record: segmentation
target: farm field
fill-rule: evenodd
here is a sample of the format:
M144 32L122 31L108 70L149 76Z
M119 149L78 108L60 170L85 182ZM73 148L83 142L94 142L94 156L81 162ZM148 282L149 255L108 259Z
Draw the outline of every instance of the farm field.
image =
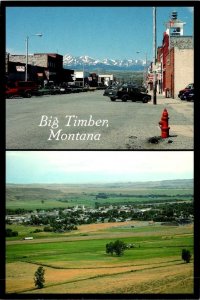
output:
M83 205L86 207L95 207L96 202L102 206L105 205L117 205L127 203L131 204L152 203L156 201L164 202L167 201L192 201L193 189L190 182L186 183L184 187L178 185L174 188L169 188L164 186L150 187L152 186L138 185L134 186L133 184L106 185L98 185L100 186L92 185L66 186L51 184L53 185L44 185L38 186L32 185L24 187L23 185L8 185L6 191L6 209L16 209L23 208L28 210L62 208L72 207L78 205ZM106 197L105 199L98 197L98 193L105 193Z
M156 223L152 224L142 221L130 221L130 222L91 224L78 226L78 230L66 233L30 233L37 227L18 225L10 225L11 229L19 231L19 236L14 238L8 238L6 242L6 293L10 294L14 293L25 294L71 294L135 294L170 294L193 294L193 225L175 226L167 226ZM128 249L125 251L123 256L110 255L106 253L105 248L106 244L117 239L134 244L134 248ZM33 278L38 266L43 266L45 270L45 287L39 290L35 288ZM192 255L192 259L190 263L185 263L181 258L181 252L183 248L190 250ZM29 235L33 236L33 240L26 241L21 238Z

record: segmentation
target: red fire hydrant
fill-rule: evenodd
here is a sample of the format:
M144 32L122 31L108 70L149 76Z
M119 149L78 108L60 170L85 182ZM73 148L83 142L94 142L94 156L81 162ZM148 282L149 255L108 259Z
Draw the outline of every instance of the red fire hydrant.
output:
M168 116L168 112L166 108L165 108L163 112L161 118L161 122L160 120L159 125L161 129L161 137L164 138L168 138L169 136L169 131L170 127L167 125L169 125L168 122L169 117Z

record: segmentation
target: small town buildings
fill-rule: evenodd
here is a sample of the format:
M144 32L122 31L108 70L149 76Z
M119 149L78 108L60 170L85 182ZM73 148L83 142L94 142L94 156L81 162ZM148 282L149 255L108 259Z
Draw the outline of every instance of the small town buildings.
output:
M72 76L74 72L73 70L65 69L63 67L63 56L59 54L55 53L36 53L28 56L28 64L27 68L28 72L28 80L32 80L40 82L45 82L52 81L56 84L60 84L58 83L73 81ZM26 55L18 55L6 54L6 62L7 76L8 80L25 80L25 75Z
M112 84L113 80L114 79L113 74L99 74L98 77L98 84L101 85L101 84L105 86L108 86Z
M172 98L177 97L179 90L183 89L187 85L194 82L194 55L193 42L193 38L189 36L181 36L171 37L169 41L169 36L165 33L163 40L163 53L161 57L160 56L162 67L161 73L162 79L162 83L163 91L166 96L171 96ZM170 48L167 52L166 48Z
M166 97L170 97L174 98L178 96L178 92L182 89L189 84L194 82L194 55L193 36L184 36L184 26L186 23L178 19L177 12L173 11L171 17L171 18L166 24L166 30L163 35L162 46L157 47L157 59L156 66L152 63L148 71L148 75L147 82L151 91L153 84L154 74L156 74L157 92L162 93Z
M78 86L82 87L88 84L88 78L90 75L90 73L84 70L80 71L74 71L73 80L74 80L74 84L77 86Z

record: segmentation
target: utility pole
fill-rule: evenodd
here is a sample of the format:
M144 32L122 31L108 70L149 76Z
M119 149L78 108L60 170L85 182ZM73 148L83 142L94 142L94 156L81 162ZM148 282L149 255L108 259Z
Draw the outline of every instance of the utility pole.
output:
M28 79L28 44L29 38L27 35L26 40L26 58L25 73L25 81L29 80Z
M84 87L84 83L85 85L84 80L84 62L83 64L83 80L82 85L83 83L83 89Z
M156 91L157 87L156 69L156 7L153 7L153 59L154 69L153 74L154 72L153 81L153 104L156 105L157 103Z

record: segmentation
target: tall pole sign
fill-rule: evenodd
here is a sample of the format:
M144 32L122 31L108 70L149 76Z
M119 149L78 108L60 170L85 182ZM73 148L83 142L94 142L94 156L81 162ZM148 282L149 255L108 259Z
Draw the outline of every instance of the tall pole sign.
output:
M153 77L153 104L156 105L157 103L156 91L157 87L156 69L156 7L153 7L153 62L154 66L152 67L154 67L153 72L154 76Z

